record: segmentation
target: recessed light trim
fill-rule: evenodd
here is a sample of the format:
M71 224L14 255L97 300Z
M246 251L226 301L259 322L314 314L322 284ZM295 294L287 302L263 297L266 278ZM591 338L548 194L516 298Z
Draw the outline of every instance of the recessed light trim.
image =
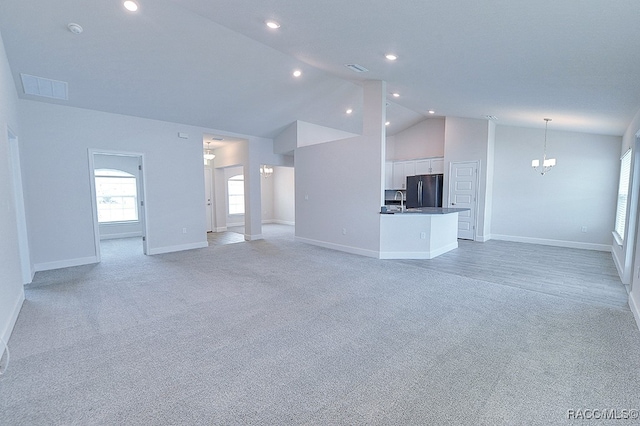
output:
M67 27L69 30L71 32L75 34L81 34L83 31L83 29L79 24L75 23L69 23Z
M353 110L350 108L349 107L346 111L346 114L352 114Z
M428 113L431 114L435 114L435 111L433 110L429 110Z
M387 120L385 123L385 126L389 126L390 124L389 120L388 122Z
M397 55L390 53L389 53L385 55L386 59L393 61L397 60Z
M294 70L292 74L295 77L300 77L302 74L303 73L299 70Z
M268 20L266 21L265 22L266 26L272 29L276 29L280 28L281 25L277 22L273 20Z
M129 0L127 0L123 2L123 6L128 10L132 12L136 12L138 9L138 5L135 1Z
M392 96L398 98L396 97L400 97L400 94L396 92L392 93Z

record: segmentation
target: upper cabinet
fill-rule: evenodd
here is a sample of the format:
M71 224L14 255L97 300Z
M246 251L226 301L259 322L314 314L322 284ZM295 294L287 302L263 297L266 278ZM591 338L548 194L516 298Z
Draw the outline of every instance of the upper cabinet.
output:
M392 163L391 172L389 169L389 162L386 163L385 189L390 189L397 190L406 189L406 177L409 176L433 174L442 174L444 171L444 160L441 156L436 158L432 158L403 161L397 161Z

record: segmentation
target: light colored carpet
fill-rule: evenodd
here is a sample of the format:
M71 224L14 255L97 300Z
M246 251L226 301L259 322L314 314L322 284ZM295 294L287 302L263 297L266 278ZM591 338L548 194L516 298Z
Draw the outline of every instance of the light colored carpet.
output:
M365 258L294 242L289 232L275 233L265 240L145 257L136 241L128 247L104 247L102 264L39 273L27 290L27 298L11 340L12 359L6 374L0 380L0 425L183 424L227 425L335 424L532 425L569 424L568 409L640 409L640 335L628 310L586 304L522 289L425 269L415 265ZM627 419L614 424L635 424Z

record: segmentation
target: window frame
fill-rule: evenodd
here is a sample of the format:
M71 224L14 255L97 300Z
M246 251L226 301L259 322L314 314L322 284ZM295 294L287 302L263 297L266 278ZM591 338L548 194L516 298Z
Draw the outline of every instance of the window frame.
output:
M620 158L620 172L618 190L616 211L614 229L614 236L620 246L624 241L627 225L628 208L630 186L631 174L631 168L632 150L628 149Z
M245 199L244 188L244 174L237 174L227 179L227 212L229 216L239 216L245 214L245 207L244 203Z
M138 206L139 195L138 180L137 176L123 170L110 168L94 169L94 180L96 191L96 197L97 219L99 225L109 225L129 223L140 223L140 214ZM100 180L109 178L121 180L122 179L133 180L134 195L112 195L111 197L117 197L123 199L133 199L133 209L129 208L123 209L120 210L133 210L136 219L105 220L101 220L101 205L100 198L105 196L100 194Z

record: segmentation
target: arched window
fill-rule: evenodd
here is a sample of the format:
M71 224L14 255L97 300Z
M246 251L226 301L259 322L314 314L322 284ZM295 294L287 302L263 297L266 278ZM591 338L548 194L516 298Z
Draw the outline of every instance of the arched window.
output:
M229 215L238 214L244 214L244 175L236 175L229 178L228 183L228 205Z
M110 169L97 169L94 171L95 177L95 182L97 203L98 223L138 221L137 198L137 180L135 176L122 170Z

